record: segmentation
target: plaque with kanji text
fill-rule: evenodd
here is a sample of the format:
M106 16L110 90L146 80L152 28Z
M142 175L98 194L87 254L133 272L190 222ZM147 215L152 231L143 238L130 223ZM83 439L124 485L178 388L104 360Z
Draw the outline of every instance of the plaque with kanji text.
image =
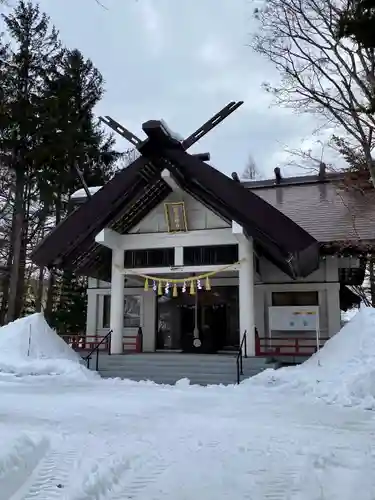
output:
M165 203L165 214L168 231L172 233L179 232L187 232L187 222L186 217L185 206L183 201L180 202L171 202Z

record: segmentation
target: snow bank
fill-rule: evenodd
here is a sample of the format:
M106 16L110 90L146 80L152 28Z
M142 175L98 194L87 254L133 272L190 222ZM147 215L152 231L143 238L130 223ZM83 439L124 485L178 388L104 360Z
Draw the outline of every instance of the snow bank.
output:
M277 370L270 369L265 371L246 383L280 387L290 390L294 390L308 394L312 394L332 404L336 403L348 406L358 406L368 409L375 409L375 308L363 308L342 328L340 332L329 340L321 350L301 365Z
M76 377L91 378L94 374L81 365L81 357L67 345L65 341L57 335L55 331L50 328L41 312L19 319L0 328L0 373L14 374L18 376L35 375L66 375Z

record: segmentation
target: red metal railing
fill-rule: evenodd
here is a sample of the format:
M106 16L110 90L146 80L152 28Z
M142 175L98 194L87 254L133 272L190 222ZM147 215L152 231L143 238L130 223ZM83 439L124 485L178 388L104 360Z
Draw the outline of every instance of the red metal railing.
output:
M269 338L260 338L258 334L255 335L255 346L256 356L266 356L270 357L285 356L310 356L317 351L317 342L316 337L299 336L299 337L280 336ZM329 338L325 337L321 337L319 340L319 347L322 347Z
M65 335L60 335L60 336L72 349L77 350L82 350L86 349L85 344L86 341L86 337L81 335Z
M67 344L75 350L89 351L95 348L105 337L104 335L60 335ZM123 352L134 352L138 353L142 352L142 333L139 331L137 335L129 336L123 338ZM105 351L109 351L109 339L108 339L99 346L99 349Z

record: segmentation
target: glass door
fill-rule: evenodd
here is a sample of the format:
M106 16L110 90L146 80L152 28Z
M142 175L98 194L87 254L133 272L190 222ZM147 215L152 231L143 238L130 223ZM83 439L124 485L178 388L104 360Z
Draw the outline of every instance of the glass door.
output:
M181 349L181 331L178 319L179 319L178 299L163 295L165 296L158 296L156 302L156 350L177 350Z

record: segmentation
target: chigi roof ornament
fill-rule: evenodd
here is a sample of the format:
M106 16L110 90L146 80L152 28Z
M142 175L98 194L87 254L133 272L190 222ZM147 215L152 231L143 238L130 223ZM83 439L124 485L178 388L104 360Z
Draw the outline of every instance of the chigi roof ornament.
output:
M150 151L150 143L160 151L160 147L181 149L185 151L197 142L243 104L243 101L232 101L201 126L193 133L185 139L181 136L170 129L164 120L150 120L142 124L142 128L149 139L142 140L109 116L101 117L99 119L117 133L127 140L142 154ZM203 153L192 156L196 156L203 161L208 161L210 157L209 153Z
M267 258L291 277L308 275L319 266L319 244L313 236L269 203L208 163L209 156L206 152L197 156L186 151L242 105L244 101L232 101L185 139L174 132L161 120L149 120L141 126L146 137L142 139L108 116L99 119L130 142L140 155L125 168L121 170L90 198L86 192L86 200L41 242L32 254L32 259L40 266L67 268L81 274L108 280L111 270L108 254L96 237L108 228L118 234L126 234L156 207L165 201L171 192L183 192L192 197L228 223L234 221L242 227L247 237L251 237ZM169 232L179 232L188 230L183 215L183 205L168 205ZM295 257L291 263L287 260L291 254Z

